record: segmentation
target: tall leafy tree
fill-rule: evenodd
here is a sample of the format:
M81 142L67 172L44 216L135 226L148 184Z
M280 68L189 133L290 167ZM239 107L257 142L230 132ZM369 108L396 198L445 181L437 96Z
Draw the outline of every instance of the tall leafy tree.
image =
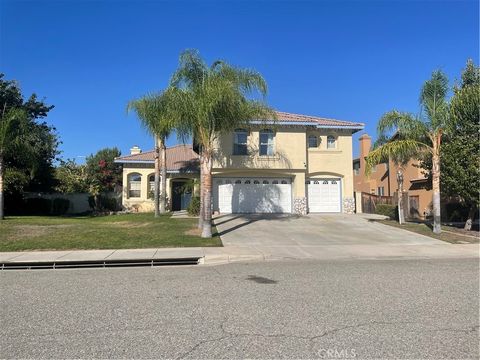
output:
M113 148L105 148L98 151L98 152L87 157L86 162L86 167L87 179L89 186L89 191L95 196L101 193L115 190L115 186L121 184L122 180L122 167L114 162L115 158L121 155L120 150L115 147Z
M166 180L167 176L166 161L166 140L171 133L173 129L174 124L171 117L166 116L166 109L169 96L168 90L159 94L147 95L139 99L129 102L127 106L127 111L135 111L143 126L146 130L154 136L155 140L155 183L154 192L155 216L157 217L162 213L166 213Z
M71 159L67 159L66 161L60 160L60 164L55 169L55 174L56 184L54 190L63 193L85 193L89 191L86 170L86 165L78 165L75 161Z
M45 105L44 101L39 101L34 93L25 101L20 88L16 81L4 79L4 75L0 73L0 218L3 218L5 193L12 197L17 196L25 190L43 191L50 190L54 183L53 171L54 173L53 162L58 154L58 147L59 141L54 128L43 122L37 122L38 119L46 117L48 113L54 106Z
M202 237L212 237L211 224L212 165L214 153L214 144L220 134L231 131L237 127L248 126L252 119L275 119L275 114L263 101L267 91L267 84L261 75L254 70L237 68L221 60L214 61L211 65L207 65L196 50L187 50L180 55L179 66L173 75L169 87L165 94L166 104L165 111L174 122L177 134L181 137L191 136L199 146L200 151L202 214Z
M441 161L442 175L441 179L442 193L449 196L461 198L470 209L465 225L465 229L470 230L480 201L480 152L479 148L480 140L480 68L474 64L472 60L468 60L461 77L461 82L454 87L450 108L450 123L449 134L444 140L441 150ZM422 164L430 178L432 175L432 166L431 159L427 159Z
M383 159L391 157L409 157L413 152L417 158L430 157L432 161L433 219L433 233L441 233L440 185L440 179L441 171L440 166L442 137L448 129L450 116L449 104L447 100L448 80L441 71L434 71L430 79L425 82L421 90L419 101L421 106L421 111L418 116L405 112L401 112L394 110L387 113L381 118L377 126L377 130L379 138L392 137L395 133L395 138L369 153L366 159L366 172L369 173L374 165L380 163Z

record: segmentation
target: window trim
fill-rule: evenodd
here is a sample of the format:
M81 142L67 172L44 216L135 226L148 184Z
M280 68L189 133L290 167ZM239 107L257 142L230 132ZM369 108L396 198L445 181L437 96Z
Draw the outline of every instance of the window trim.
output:
M259 156L274 156L275 154L275 133L273 130L269 129L264 129L259 131ZM268 139L266 143L262 143L262 134L266 134L271 135L271 143L268 142ZM262 154L262 145L267 147L267 152L266 154ZM271 145L271 154L268 153L268 149L270 148Z

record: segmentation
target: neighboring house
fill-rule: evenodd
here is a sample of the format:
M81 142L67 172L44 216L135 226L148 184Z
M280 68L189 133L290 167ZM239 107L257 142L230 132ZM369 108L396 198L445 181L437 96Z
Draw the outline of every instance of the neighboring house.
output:
M361 192L384 196L394 196L398 190L397 175L398 168L392 160L376 165L369 176L365 176L365 158L371 150L371 138L368 134L364 134L359 139L359 153L360 157L353 160L354 184L354 191ZM432 194L428 187L428 181L422 172L423 171L418 165L418 161L412 160L407 164L403 170L403 175L404 179L403 184L404 191L408 193L408 200L409 216L423 218L431 213L432 199Z
M221 213L288 213L305 214L309 212L353 213L355 208L353 193L352 148L352 134L364 128L364 124L317 117L277 112L277 121L255 121L247 128L237 129L231 133L222 135L216 141L213 169L213 211ZM142 204L142 209L153 209L153 203L146 195L152 189L150 180L153 176L153 152L133 154L116 159L124 166L124 181L123 204L127 208L134 204ZM167 194L171 198L176 196L172 185L198 176L198 167L189 167L187 172L181 163L198 161L198 155L188 146L172 147L167 150L168 178ZM172 161L171 154L176 154L176 159ZM132 187L132 179L138 182ZM172 206L174 211L179 207ZM179 148L183 150L179 156Z
M123 165L123 180L122 203L125 208L130 209L135 209L139 211L154 211L154 205L153 199L154 193L154 151L143 152L135 145L131 150L130 155L119 157L114 161ZM178 145L166 149L167 167L167 187L166 192L169 209L178 210L186 209L191 199L191 185L192 179L199 177L199 161L198 154L194 151L190 145Z

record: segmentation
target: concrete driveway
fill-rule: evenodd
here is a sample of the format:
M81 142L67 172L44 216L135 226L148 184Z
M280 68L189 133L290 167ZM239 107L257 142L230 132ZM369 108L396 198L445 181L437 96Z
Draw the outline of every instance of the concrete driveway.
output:
M369 256L373 258L382 256L396 257L415 256L421 251L434 248L443 251L445 247L455 249L445 242L371 221L370 215L320 214L312 214L305 216L279 215L254 215L230 214L217 216L214 220L224 246L237 249L247 249L255 251L267 258L281 258L306 259Z

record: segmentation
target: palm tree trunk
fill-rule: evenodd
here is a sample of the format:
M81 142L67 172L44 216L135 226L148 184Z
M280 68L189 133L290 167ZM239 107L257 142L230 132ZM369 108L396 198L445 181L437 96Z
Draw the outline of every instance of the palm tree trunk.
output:
M204 219L202 231L202 238L212 238L212 232L211 221L212 217L211 204L212 182L212 176L211 172L212 166L212 159L210 153L204 153L202 166L203 170L203 179L204 184L203 191L204 199L203 206L204 212L203 217Z
M160 155L161 160L160 162L161 176L161 181L160 202L160 213L164 214L166 211L166 183L167 179L166 158L166 153L165 138L161 139L160 140L160 150L161 156Z
M397 197L398 197L397 201L399 221L399 224L404 224L405 222L404 210L403 199L403 173L400 169L397 172L397 182L398 188Z
M474 204L473 203L470 207L470 208L467 220L464 227L465 230L471 230L473 223L474 218L477 208L478 207Z
M4 160L2 155L0 155L0 220L3 220L4 218L4 187L3 183L4 175Z
M433 206L433 231L436 235L441 233L441 220L440 197L440 162L439 147L440 139L439 137L435 143L434 141L434 146L432 160L432 174Z
M155 155L154 153L155 158L154 167L155 165L154 184L154 203L155 217L159 217L160 215L160 207L159 209L160 203L159 199L160 189L160 157L159 140L157 136L155 136Z
M203 167L203 156L201 151L200 154L200 194L199 192L200 198L200 205L199 214L198 229L202 229L203 231L204 217L204 191L203 193L204 187L204 179L203 172L204 174Z

